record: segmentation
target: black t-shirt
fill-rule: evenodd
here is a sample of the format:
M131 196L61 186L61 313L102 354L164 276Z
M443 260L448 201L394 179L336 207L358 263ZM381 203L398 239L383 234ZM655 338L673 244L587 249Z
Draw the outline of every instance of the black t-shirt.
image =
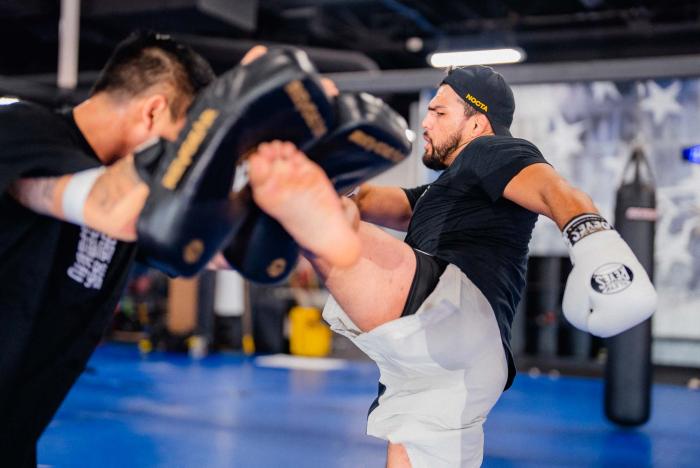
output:
M503 191L510 180L524 168L532 164L546 162L537 148L528 141L505 136L483 136L470 142L447 169L431 184L404 190L414 211L405 239L410 246L435 256L459 267L486 297L494 311L499 326L509 365L509 377L506 389L511 385L515 372L510 344L510 330L514 314L524 288L528 245L538 215L502 197Z
M36 105L22 102L0 107L0 323L0 424L3 450L12 444L28 444L40 434L81 372L107 326L124 287L135 252L135 244L120 242L98 232L38 214L19 205L7 192L8 184L21 177L63 175L99 166L100 162L76 125L71 113L56 113Z

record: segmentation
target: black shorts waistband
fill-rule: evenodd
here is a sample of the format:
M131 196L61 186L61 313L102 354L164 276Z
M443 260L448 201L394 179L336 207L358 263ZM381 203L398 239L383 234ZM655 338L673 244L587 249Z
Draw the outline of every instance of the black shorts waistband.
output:
M448 262L427 254L419 250L413 249L416 257L416 270L408 295L406 303L402 312L401 316L413 315L435 288L438 282L440 277L448 265Z

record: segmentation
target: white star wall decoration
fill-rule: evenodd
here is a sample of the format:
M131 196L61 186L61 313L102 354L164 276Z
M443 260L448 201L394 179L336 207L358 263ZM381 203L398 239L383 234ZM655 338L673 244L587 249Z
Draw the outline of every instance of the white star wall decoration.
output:
M585 129L585 122L581 121L572 123L568 123L561 115L558 115L551 119L552 127L552 132L548 139L553 148L552 148L558 158L566 158L577 155L583 148L581 140L581 136Z
M682 106L676 101L681 89L681 82L676 80L670 86L663 88L653 81L648 81L646 88L649 94L641 100L640 105L641 109L652 113L652 119L655 125L661 124L667 116L682 113Z
M611 81L597 81L592 83L591 84L591 92L592 92L594 101L598 102L602 102L608 99L612 101L620 99L621 95L614 83Z

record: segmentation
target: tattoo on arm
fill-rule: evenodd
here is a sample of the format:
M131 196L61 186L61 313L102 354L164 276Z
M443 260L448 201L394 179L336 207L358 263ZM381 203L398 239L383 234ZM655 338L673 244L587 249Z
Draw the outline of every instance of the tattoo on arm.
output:
M60 198L60 194L56 194L59 182L64 177L53 177L22 179L15 181L10 187L8 191L19 203L28 208L42 214L58 216L60 213Z

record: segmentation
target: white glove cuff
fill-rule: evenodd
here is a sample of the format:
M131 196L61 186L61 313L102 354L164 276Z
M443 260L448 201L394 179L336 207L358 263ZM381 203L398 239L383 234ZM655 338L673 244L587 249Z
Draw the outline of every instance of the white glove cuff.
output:
M567 223L562 230L562 234L565 242L570 249L579 241L585 237L596 232L608 230L613 230L613 227L600 215L592 213L585 213L576 217Z
M84 225L84 217L83 213L85 204L88 196L97 179L104 173L106 167L98 167L73 174L65 188L62 198L62 207L64 219L69 222L80 225Z

